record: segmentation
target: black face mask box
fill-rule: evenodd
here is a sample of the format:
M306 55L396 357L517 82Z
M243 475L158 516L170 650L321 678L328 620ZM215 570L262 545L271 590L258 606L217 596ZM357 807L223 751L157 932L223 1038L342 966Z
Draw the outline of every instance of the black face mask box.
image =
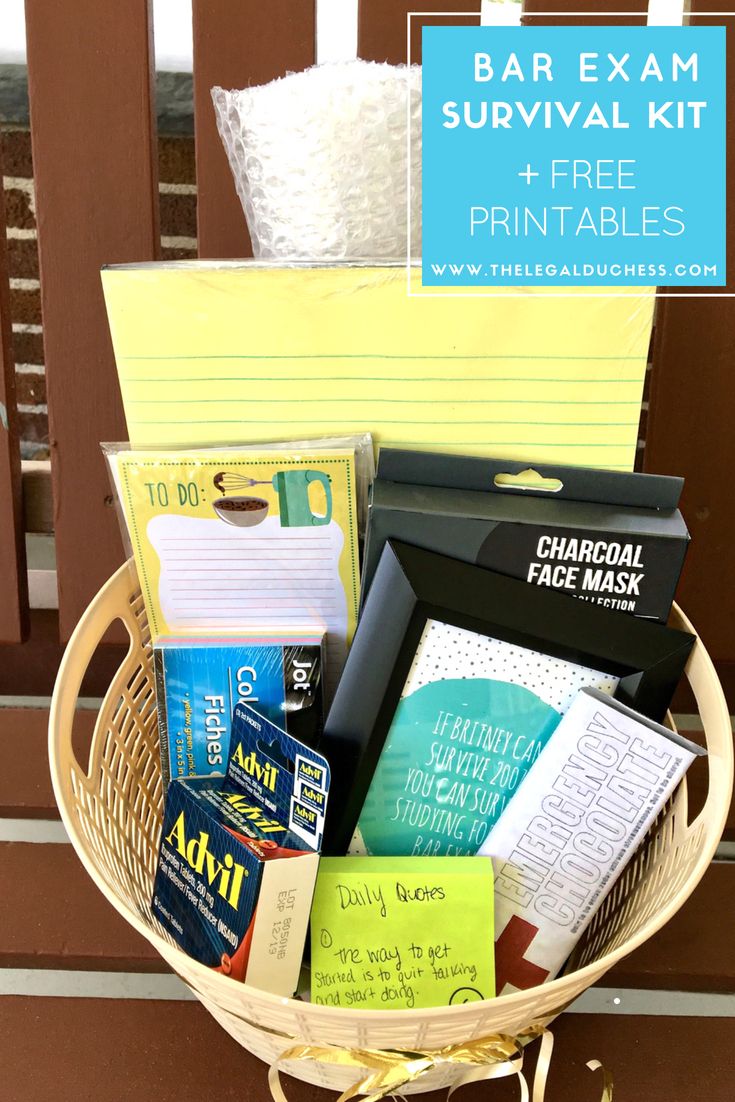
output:
M584 600L647 619L666 622L688 547L689 533L677 506L683 485L682 478L452 455L381 449L371 501L362 585L364 602L386 541L392 538L493 570L505 575L558 590ZM523 489L518 477L528 471Z

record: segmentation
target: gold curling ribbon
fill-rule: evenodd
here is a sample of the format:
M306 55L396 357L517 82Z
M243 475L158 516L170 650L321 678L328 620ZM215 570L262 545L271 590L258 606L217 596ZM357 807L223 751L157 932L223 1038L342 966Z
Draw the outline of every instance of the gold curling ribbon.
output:
M281 1064L294 1060L315 1060L339 1066L367 1070L365 1075L340 1095L336 1102L349 1102L360 1094L372 1102L379 1102L387 1096L398 1094L404 1086L417 1081L429 1071L444 1064L458 1065L467 1069L456 1084L448 1092L447 1099L460 1087L470 1083L515 1075L518 1079L521 1102L529 1102L529 1087L522 1070L524 1046L541 1036L541 1044L534 1078L531 1102L543 1102L554 1041L552 1033L542 1026L532 1026L516 1037L500 1034L447 1046L437 1050L393 1051L354 1048L349 1049L327 1044L296 1044L282 1052L269 1069L268 1082L274 1102L288 1102L280 1081ZM598 1061L590 1061L586 1066L592 1070L602 1069L604 1082L600 1102L612 1102L613 1092L612 1078Z

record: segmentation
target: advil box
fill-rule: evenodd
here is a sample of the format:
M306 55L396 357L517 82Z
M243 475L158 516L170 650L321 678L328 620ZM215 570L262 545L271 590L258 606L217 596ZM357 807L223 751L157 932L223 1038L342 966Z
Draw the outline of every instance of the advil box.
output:
M245 705L238 704L234 712L230 759L227 776L177 779L169 785L152 905L153 913L188 955L222 973L271 993L290 996L297 985L317 871L330 776L327 761Z
M289 829L311 848L318 850L321 844L330 778L329 766L324 758L280 730L249 707L238 705L233 716L228 781L274 815L287 820Z

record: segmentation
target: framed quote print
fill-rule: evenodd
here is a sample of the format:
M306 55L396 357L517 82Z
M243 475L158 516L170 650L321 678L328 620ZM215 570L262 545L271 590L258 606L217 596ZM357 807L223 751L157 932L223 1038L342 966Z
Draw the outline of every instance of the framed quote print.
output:
M321 747L332 765L333 783L344 799L326 828L326 852L383 855L463 855L476 853L576 696L585 687L608 693L655 721L663 718L694 641L693 635L627 616L404 543L387 543L327 722ZM580 774L579 785L590 782Z

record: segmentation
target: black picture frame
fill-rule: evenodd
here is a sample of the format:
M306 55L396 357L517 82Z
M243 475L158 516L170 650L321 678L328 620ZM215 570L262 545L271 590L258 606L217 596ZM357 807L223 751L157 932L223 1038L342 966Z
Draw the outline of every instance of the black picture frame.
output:
M326 823L324 853L343 854L348 848L427 620L436 620L615 675L619 680L614 697L657 722L663 719L696 637L688 633L624 614L397 541L387 541L328 717L319 749L328 758L332 772L332 797Z

